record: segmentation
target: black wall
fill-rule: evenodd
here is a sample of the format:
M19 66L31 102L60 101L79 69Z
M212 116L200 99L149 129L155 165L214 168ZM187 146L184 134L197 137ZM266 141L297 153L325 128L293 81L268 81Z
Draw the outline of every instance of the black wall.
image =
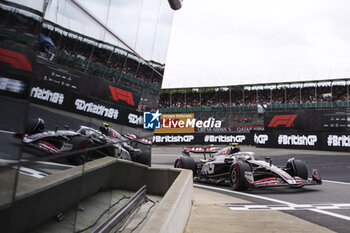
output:
M155 134L153 138L153 143L157 145L178 144L202 145L217 144L222 144L237 143L241 145L255 145L259 147L275 148L298 149L323 150L330 151L343 151L350 152L350 132L330 132L308 131L297 131L289 130L291 131L257 132L234 134L224 133L220 134L214 133L203 133L181 134Z

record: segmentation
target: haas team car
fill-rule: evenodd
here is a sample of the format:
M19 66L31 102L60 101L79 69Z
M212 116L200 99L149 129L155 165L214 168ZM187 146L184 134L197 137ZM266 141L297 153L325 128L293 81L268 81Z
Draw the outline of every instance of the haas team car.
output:
M242 191L249 188L285 186L298 188L307 185L320 185L322 181L316 168L312 170L312 178L308 178L308 171L306 165L303 161L292 158L288 160L285 167L278 167L272 164L271 158L265 158L265 161L259 160L254 160L254 152L241 152L238 146L230 146L220 150L215 147L190 147L184 148L183 155L176 159L174 167L179 168L192 169L195 181L208 182L218 184L230 185L232 189ZM190 156L190 153L203 153L205 158L197 162ZM206 156L209 154L208 159Z
M89 150L84 153L75 153L72 155L67 157L68 162L74 165L78 165L84 162L89 161L106 156L110 156L142 163L150 166L151 162L151 154L150 150L151 146L151 141L146 139L140 138L136 135L128 134L125 137L120 134L109 125L104 123L98 130L90 127L82 126L76 131L68 130L70 129L49 131L45 130L45 122L40 118L33 119L28 122L26 133L23 136L24 150L34 155L45 156L49 154L64 155L61 153L96 147L96 150ZM58 156L59 159L64 156Z

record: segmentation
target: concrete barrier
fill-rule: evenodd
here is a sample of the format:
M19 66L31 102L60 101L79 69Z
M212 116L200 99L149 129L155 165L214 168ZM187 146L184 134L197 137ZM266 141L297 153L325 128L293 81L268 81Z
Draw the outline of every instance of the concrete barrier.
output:
M175 233L179 233L184 231L191 210L192 202L193 188L193 184L192 171L188 170L182 170L180 174L164 196L160 202L150 218L141 230L141 233L155 232L164 233L168 232ZM168 169L171 171L176 169Z
M164 215L169 215L169 217L163 216L164 223L173 224L174 232L183 232L191 208L192 188L192 176L190 171L175 169L169 169L151 168L144 165L124 160L120 160L110 157L106 157L85 164L84 168L81 166L70 169L58 174L51 175L47 177L29 182L19 182L17 189L16 199L14 203L6 203L0 207L0 224L3 232L26 232L33 229L63 211L73 207L82 200L104 189L119 189L135 191L147 184L147 193L151 194L164 196L162 201L158 205L154 212L157 216ZM163 223L162 225L157 223L158 228L153 228L152 232L166 232ZM146 226L150 225L146 222Z

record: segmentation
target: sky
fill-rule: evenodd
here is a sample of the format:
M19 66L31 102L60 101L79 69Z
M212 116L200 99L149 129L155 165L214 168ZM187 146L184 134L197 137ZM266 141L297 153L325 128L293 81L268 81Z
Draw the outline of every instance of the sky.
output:
M345 0L222 0L185 0L181 9L175 12L174 20L170 40L163 84L162 88L193 87L236 85L276 83L277 82L300 82L313 80L341 79L350 77L350 13L350 1Z
M82 6L107 27L130 47L146 60L152 60L164 64L166 59L171 26L173 18L173 11L171 10L168 2L164 0L75 0ZM99 25L69 1L57 0L51 0L44 18L71 30L75 31L93 38L107 42L127 50L130 50L112 35L107 32ZM24 1L30 4L30 0L15 0L18 1Z

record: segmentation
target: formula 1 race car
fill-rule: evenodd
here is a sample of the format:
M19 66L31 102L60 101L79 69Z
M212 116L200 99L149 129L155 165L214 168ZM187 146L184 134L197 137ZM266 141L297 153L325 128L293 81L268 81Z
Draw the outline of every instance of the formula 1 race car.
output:
M89 150L86 152L77 153L67 157L68 162L74 165L78 165L84 162L89 161L106 156L110 156L142 163L150 166L151 160L150 146L145 145L147 141L138 138L137 139L130 139L122 136L115 130L111 128L109 124L104 124L100 127L100 131L90 127L82 126L76 131L68 130L70 129L49 131L45 130L45 122L40 118L29 120L25 134L21 136L25 146L23 150L35 155L44 156L52 154L62 155L63 152L66 152L91 148L97 146L97 150ZM134 148L131 144L142 148L141 150Z
M322 181L317 169L312 169L312 178L308 178L308 171L305 162L292 158L288 160L285 167L278 167L272 164L271 158L265 158L265 161L259 160L254 160L254 152L241 152L238 146L230 146L220 150L214 149L211 147L190 147L184 148L183 155L175 160L174 168L181 168L193 170L194 181L207 182L218 184L230 185L233 190L238 190L242 191L249 188L286 186L290 187L299 188L308 185L321 185ZM204 153L204 158L197 162L190 156L190 153ZM209 153L209 158L206 158L206 153Z
M111 156L133 161L141 163L146 165L151 166L151 148L152 142L147 139L138 137L137 135L131 134L122 135L119 133L108 124L104 123L100 126L99 131L90 127L82 126L76 132L88 137L89 139L93 140L95 145L113 144L111 146L104 148L104 152Z

